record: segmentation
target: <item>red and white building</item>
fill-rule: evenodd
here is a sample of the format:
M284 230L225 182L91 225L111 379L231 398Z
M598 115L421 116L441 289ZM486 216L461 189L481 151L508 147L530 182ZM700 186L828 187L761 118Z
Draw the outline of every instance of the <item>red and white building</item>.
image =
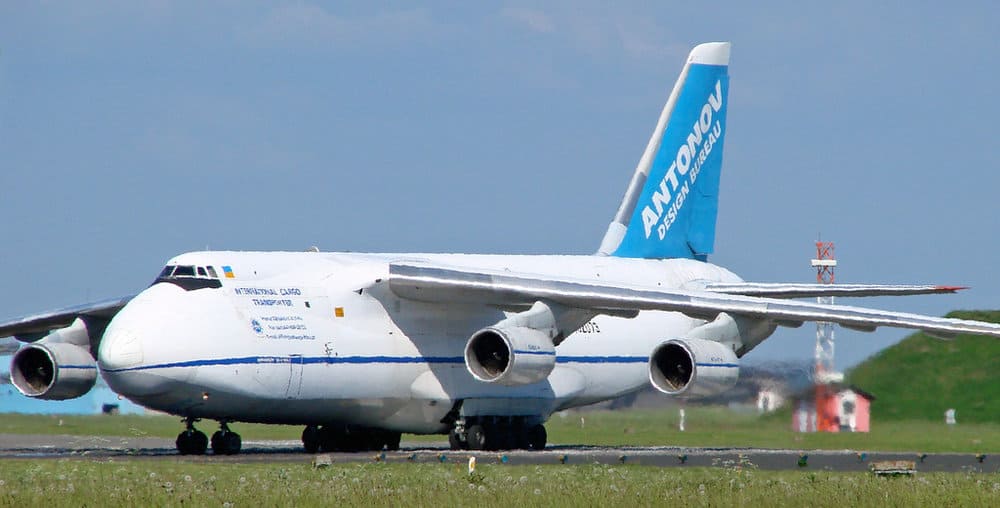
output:
M803 432L870 432L870 406L875 396L856 387L839 384L819 385L795 398L792 415L792 427L794 431Z

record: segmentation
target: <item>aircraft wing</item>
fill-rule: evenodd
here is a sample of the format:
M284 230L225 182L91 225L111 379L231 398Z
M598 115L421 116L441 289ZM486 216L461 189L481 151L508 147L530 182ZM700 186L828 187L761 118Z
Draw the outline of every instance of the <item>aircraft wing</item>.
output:
M14 336L23 341L30 342L40 338L52 330L69 326L77 317L88 317L109 320L131 300L132 296L123 297L69 307L28 316L16 318L0 322L0 337L7 337Z
M838 297L902 296L909 295L936 294L953 293L968 288L960 286L926 285L888 285L866 284L818 284L741 282L743 283L709 283L704 286L705 291L735 295L777 298Z
M703 319L713 319L721 312L772 321L784 326L797 326L807 321L832 322L854 330L873 331L880 326L916 329L940 338L949 338L961 333L987 335L1000 338L1000 324L928 316L839 305L830 305L751 296L727 294L701 290L665 290L660 288L506 272L482 271L414 263L391 263L389 269L389 287L397 296L426 302L491 304L504 308L527 308L538 300L553 302L570 307L615 315L626 315L630 312L645 310L672 311Z

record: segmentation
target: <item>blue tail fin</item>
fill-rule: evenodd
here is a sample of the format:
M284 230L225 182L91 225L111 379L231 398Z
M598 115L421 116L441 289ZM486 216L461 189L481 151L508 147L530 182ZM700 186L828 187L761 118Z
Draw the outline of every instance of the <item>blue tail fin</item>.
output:
M652 258L687 258L705 260L713 250L724 137L726 130L726 113L730 43L707 43L699 45L692 50L660 116L656 127L627 190L624 199L601 244L599 254L623 257Z

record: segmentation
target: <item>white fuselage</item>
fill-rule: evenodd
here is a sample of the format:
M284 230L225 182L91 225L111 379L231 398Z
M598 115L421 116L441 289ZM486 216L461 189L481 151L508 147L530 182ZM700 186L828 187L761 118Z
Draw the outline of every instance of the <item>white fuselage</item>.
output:
M180 415L224 420L296 424L347 423L415 433L447 432L444 420L460 400L462 415L535 415L545 419L555 411L609 399L636 390L648 383L648 356L655 346L667 339L681 337L705 322L672 312L642 312L635 318L597 316L557 346L557 365L545 382L513 387L476 381L465 367L463 351L471 334L506 317L501 309L480 305L444 305L399 298L386 286L390 261L429 261L439 265L538 274L663 288L693 288L704 282L738 282L740 278L719 266L691 260L653 260L590 256L510 256L439 254L404 254L203 252L180 255L168 264L212 268L222 286L187 290L177 284L158 282L138 295L111 321L100 344L98 362L103 376L113 390L144 406Z

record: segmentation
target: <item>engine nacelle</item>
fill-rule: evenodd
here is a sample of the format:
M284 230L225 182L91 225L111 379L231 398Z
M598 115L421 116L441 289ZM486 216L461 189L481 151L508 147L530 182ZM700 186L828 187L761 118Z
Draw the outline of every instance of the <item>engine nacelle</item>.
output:
M48 400L64 400L79 397L91 390L95 384L97 376L97 365L88 348L65 342L47 342L43 341L22 347L11 360L10 378L13 384L25 396Z
M465 348L465 360L468 371L477 379L484 382L497 383L508 386L524 385L541 381L547 378L555 366L555 347L549 334L541 330L524 327L487 327L472 335Z
M733 387L737 382L739 370L738 358L729 346L711 340L685 338L668 340L662 343L653 350L649 362L649 378L654 387L667 394L688 397L704 397L719 394Z

